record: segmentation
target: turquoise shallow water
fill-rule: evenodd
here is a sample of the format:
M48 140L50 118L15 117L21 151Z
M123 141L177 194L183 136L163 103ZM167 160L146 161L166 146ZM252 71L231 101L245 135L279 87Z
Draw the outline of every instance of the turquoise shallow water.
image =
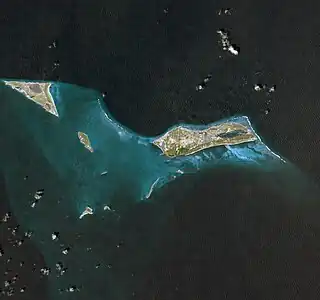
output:
M280 168L288 164L264 144L258 135L258 141L232 146L211 148L185 157L169 158L163 155L160 150L151 143L156 137L142 136L123 126L113 119L102 101L102 95L96 91L64 83L54 83L49 87L59 114L59 118L46 112L42 107L29 100L22 94L1 83L0 87L1 109L1 167L6 180L7 191L13 211L23 226L34 231L33 239L44 254L47 263L54 275L50 275L53 299L68 297L81 293L82 299L127 299L127 294L133 281L130 270L134 268L136 257L145 257L146 264L154 246L157 229L164 215L160 213L154 219L152 230L153 238L139 240L139 248L128 248L126 254L118 254L123 233L120 224L126 214L136 206L141 208L141 203L152 202L154 195L166 185L184 174L192 174L202 170L226 165L255 166L264 170ZM249 119L243 115L200 126L184 124L187 128L200 129L223 122L231 121L241 123L251 127ZM89 136L94 152L89 151L80 143L77 135L78 131L85 132ZM55 272L57 262L62 260L67 267L77 272L67 272L61 276ZM93 215L78 219L87 205L93 209ZM64 232L57 242L52 239L52 232ZM44 192L40 200L35 201L34 194L40 189ZM89 231L101 237L101 243L87 235ZM66 291L72 284L78 288L73 292ZM118 268L114 269L109 261L117 261ZM100 260L104 261L103 267L94 268ZM95 272L94 280L88 277L93 268ZM62 254L66 247L70 248L70 254ZM91 285L85 285L89 279ZM127 259L129 251L131 260ZM130 235L126 233L128 240Z
M96 211L110 204L107 199L111 199L114 194L126 187L136 201L148 199L153 190L185 173L192 173L202 168L228 163L261 164L265 162L272 163L285 163L281 159L267 148L260 139L256 142L252 142L239 145L207 149L192 155L170 159L163 155L160 150L151 143L154 138L141 136L124 127L112 118L103 103L101 94L95 91L63 83L55 83L49 88L59 112L59 118L49 114L38 105L26 98L21 94L6 86L2 86L2 105L5 105L6 113L2 128L6 128L6 133L10 135L6 142L9 146L11 141L24 146L14 147L8 146L3 151L9 151L1 157L14 156L36 147L60 179L68 182L69 186L73 188L73 197L72 201L79 212L89 205ZM203 126L199 126L184 124L186 128L203 129L211 125L229 121L238 122L251 127L249 119L242 115ZM89 136L94 153L88 152L79 141L77 134L78 130L85 133ZM5 159L9 164L11 170L11 159ZM37 170L41 167L33 165ZM102 172L108 173L101 177ZM20 162L19 167L23 168Z

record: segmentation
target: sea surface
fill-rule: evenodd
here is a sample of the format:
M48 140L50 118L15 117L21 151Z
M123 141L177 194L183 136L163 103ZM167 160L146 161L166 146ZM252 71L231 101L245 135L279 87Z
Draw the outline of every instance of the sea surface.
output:
M114 119L139 137L153 138L179 123L207 126L208 124L235 117L247 117L264 144L286 161L290 168L256 167L251 164L235 163L234 156L230 164L205 168L183 175L154 189L147 200L141 200L150 186L151 180L144 186L133 175L122 177L124 170L118 170L119 188L99 203L88 198L66 197L72 194L58 173L52 170L52 161L47 160L32 131L21 118L12 118L4 113L14 104L6 105L17 96L1 85L0 107L1 123L10 118L1 129L1 151L15 160L1 158L0 195L0 299L100 299L175 299L191 300L200 299L319 299L320 255L319 191L314 182L320 183L319 134L319 46L320 11L313 1L197 1L144 1L138 0L104 1L32 1L11 0L1 2L0 27L1 42L0 57L0 78L73 83L81 94L99 98L104 93L103 101ZM8 189L3 169L15 161L19 179L27 179ZM229 41L240 51L237 57L224 49L217 30L228 32ZM14 153L5 148L11 133L16 137L20 128L27 133L25 141L21 135ZM36 109L39 117L54 120L44 111L17 95L21 104ZM79 218L84 202L95 207L94 214ZM36 190L44 188L44 193L34 208L31 208ZM86 157L91 157L72 134L75 148ZM55 151L57 156L71 153L69 146ZM11 192L27 196L15 203ZM24 169L33 170L27 178L19 162L23 162ZM47 134L43 138L50 143L54 135ZM109 203L111 210L103 210L102 203ZM75 292L66 292L73 284ZM261 90L255 90L255 84L260 84ZM83 181L80 189L87 191ZM52 230L58 237L53 240ZM45 168L37 168L38 163Z
M52 82L49 89L58 111L58 117L47 112L42 107L2 82L0 90L1 96L1 166L5 181L5 188L12 213L43 255L45 264L41 272L48 277L50 299L102 299L119 300L137 297L144 299L151 290L146 293L144 284L153 284L154 276L148 272L156 272L166 247L172 248L176 241L172 241L172 231L180 230L178 226L191 226L192 222L186 225L184 218L194 218L191 211L181 214L180 210L191 204L182 199L189 193L194 194L196 188L211 178L211 183L197 196L200 204L210 195L219 209L210 208L210 217L222 221L226 218L231 222L226 228L219 226L222 232L242 221L229 216L249 209L235 193L239 188L251 197L252 186L241 185L241 181L258 181L267 194L260 197L253 206L260 212L269 193L279 197L290 197L290 203L273 203L277 206L289 205L291 211L297 209L306 190L315 195L316 187L291 163L270 150L258 135L256 141L237 145L208 148L191 155L173 158L166 157L152 142L156 137L144 137L122 125L113 118L102 100L102 95L97 91L65 83ZM230 121L244 124L254 132L247 116L236 116L207 125L176 124L195 130ZM76 135L79 131L87 134L94 152L88 151ZM228 245L228 250L243 244L238 238L231 241L240 245ZM230 200L237 210L223 208ZM223 200L221 191L234 194ZM192 232L186 231L176 239L183 239ZM247 250L241 249L235 254L242 256ZM90 214L81 215L88 207L92 210ZM198 213L199 205L195 203L192 209ZM195 244L181 251L190 252ZM171 222L177 222L171 230ZM200 256L196 259L203 260L205 256ZM179 258L171 263L178 264ZM186 294L185 287L181 293ZM179 291L176 285L173 290ZM171 192L174 198L170 199Z

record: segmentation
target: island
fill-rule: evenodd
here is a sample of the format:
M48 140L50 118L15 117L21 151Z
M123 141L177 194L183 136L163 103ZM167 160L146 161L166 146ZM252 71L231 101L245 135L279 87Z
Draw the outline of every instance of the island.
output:
M29 99L41 106L47 111L59 118L59 115L55 103L50 92L51 83L47 82L34 82L30 81L26 82L20 81L8 81L4 80L3 82L15 90L21 93Z
M91 152L93 152L93 149L90 142L88 135L82 132L78 132L78 137L80 141L84 146L87 149Z
M256 141L257 137L251 129L239 123L231 122L227 122L218 125L214 125L204 130L192 130L183 126L179 126L169 131L162 136L154 140L153 144L159 147L166 156L171 157L190 155L207 148L228 145L234 145L249 142Z

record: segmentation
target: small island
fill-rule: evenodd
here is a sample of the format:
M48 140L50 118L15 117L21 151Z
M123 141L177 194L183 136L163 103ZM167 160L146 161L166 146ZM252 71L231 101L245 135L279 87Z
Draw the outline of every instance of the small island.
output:
M87 149L91 152L93 152L94 151L91 145L88 135L82 132L78 132L78 137L80 141L84 146Z
M59 118L59 115L55 104L52 96L50 90L51 83L47 82L36 82L28 81L30 82L16 81L8 81L4 80L3 82L15 90L21 93L29 99L40 105L48 112Z
M185 156L193 154L204 149L214 147L240 144L242 143L256 141L258 136L248 127L242 124L234 122L227 122L217 125L215 125L203 130L194 130L181 126L172 129L162 136L154 140L153 143L162 150L163 154L169 157Z

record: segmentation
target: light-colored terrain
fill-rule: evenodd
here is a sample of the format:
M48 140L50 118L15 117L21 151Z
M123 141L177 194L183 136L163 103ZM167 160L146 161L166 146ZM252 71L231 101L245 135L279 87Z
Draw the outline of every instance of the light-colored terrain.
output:
M80 141L84 146L87 149L91 152L93 152L93 149L90 142L88 135L82 132L78 132L78 137Z
M153 144L159 147L166 156L172 157L189 155L207 148L225 145L234 145L257 140L257 137L251 128L239 123L233 122L228 122L213 126L212 126L204 130L192 130L181 126L174 128L159 138L153 141Z
M8 81L4 81L5 84L24 95L29 99L40 105L47 111L55 116L59 117L59 115L55 104L53 98L50 93L50 89L51 83L32 82Z

